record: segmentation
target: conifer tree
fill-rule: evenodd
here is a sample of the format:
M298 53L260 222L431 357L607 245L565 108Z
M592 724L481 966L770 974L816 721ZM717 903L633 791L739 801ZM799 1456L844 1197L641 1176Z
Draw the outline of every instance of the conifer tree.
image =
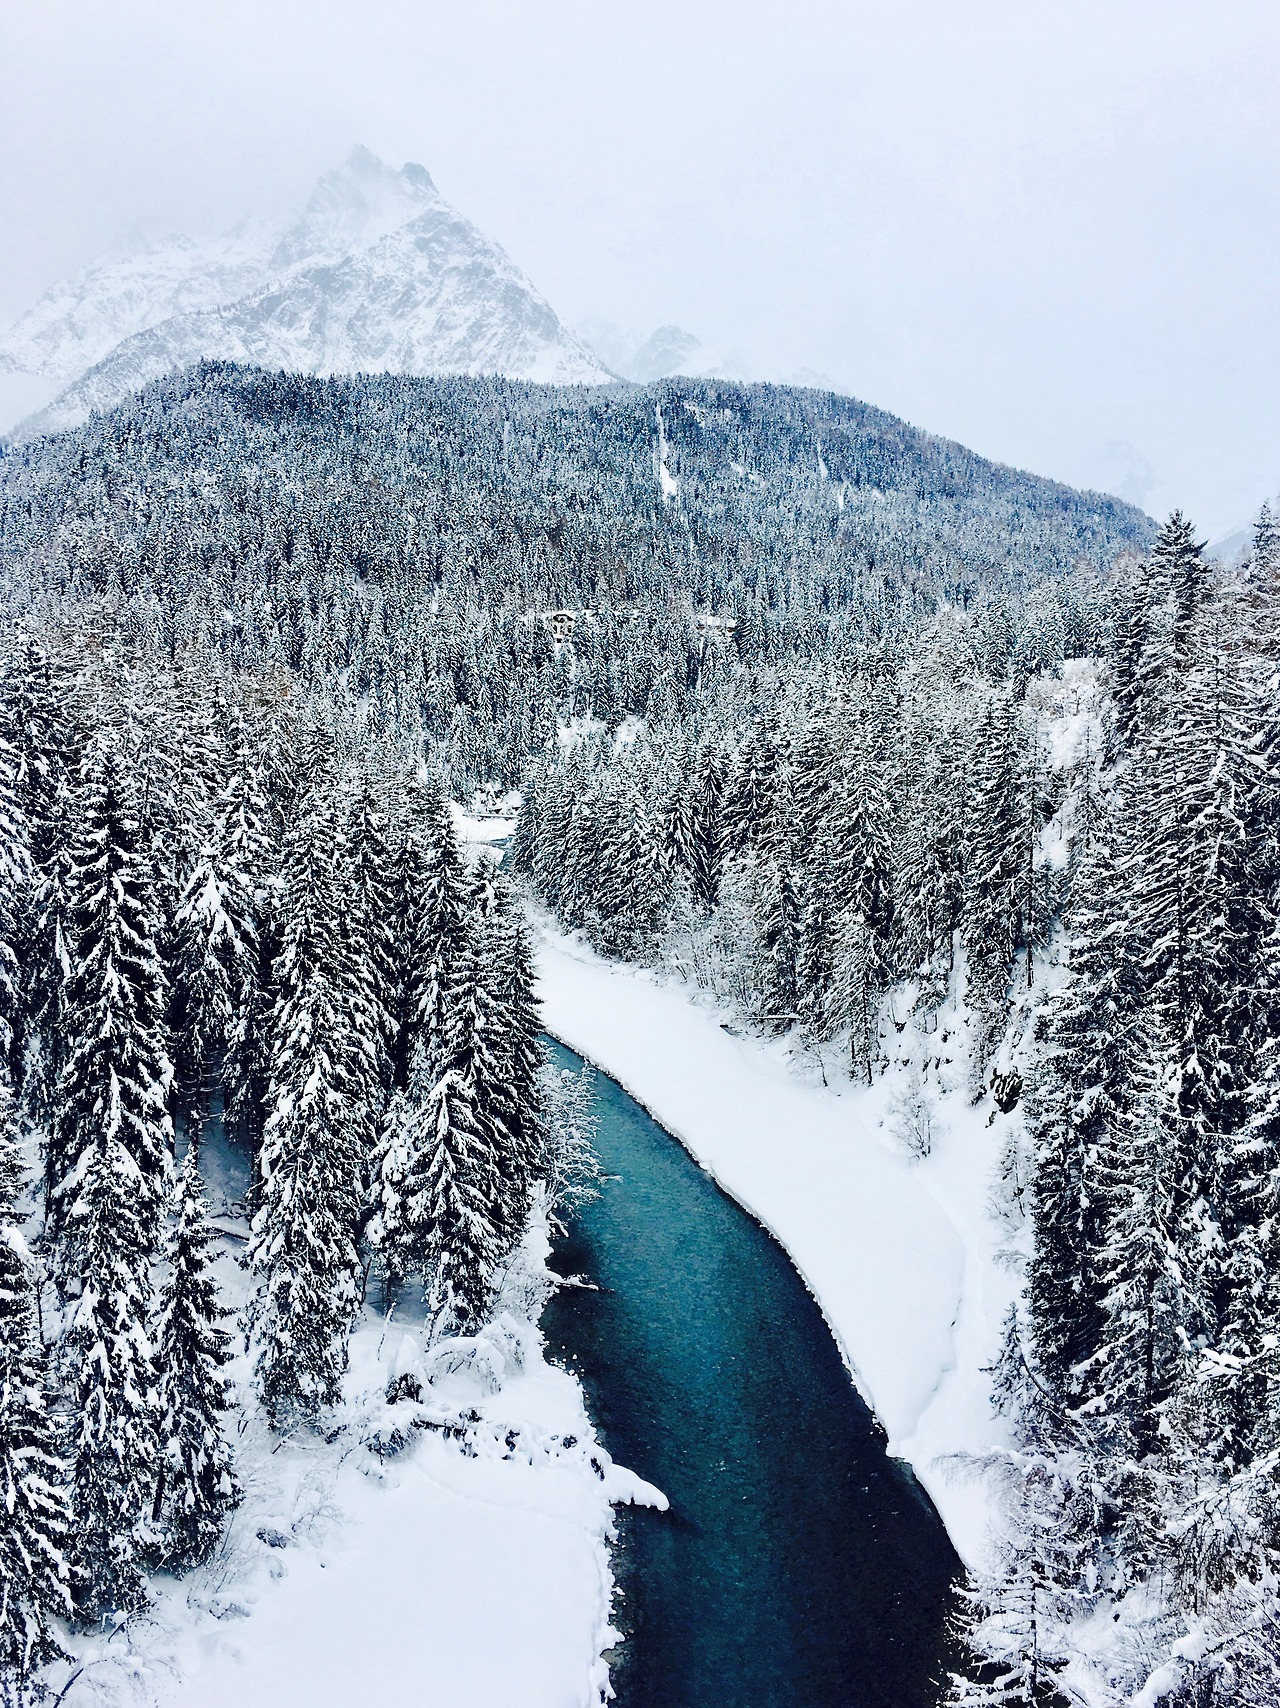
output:
M421 1046L430 1076L442 1060L446 991L452 976L452 962L461 947L469 911L469 883L443 793L438 787L430 791L422 807L422 889L418 898L414 936L413 1003L410 1054Z
M221 1065L226 1117L256 1147L261 1138L270 1070L270 1025L274 958L278 950L277 910L279 830L259 757L251 748L242 724L232 734L228 775L218 804L223 868L228 877L227 900L235 904L228 913L238 950L232 964L231 1013Z
M544 1167L541 1084L542 1063L541 1024L536 995L533 955L527 929L510 885L500 875L495 878L483 936L484 967L494 1003L495 1065L492 1119L501 1143L506 1233L513 1241L523 1230L533 1183Z
M356 1057L364 1082L363 1096L371 1122L380 1118L384 1091L391 1083L395 999L392 931L394 900L391 851L386 813L371 775L358 778L345 825L347 898L343 916L353 1008L351 1022L360 1045Z
M1264 501L1254 527L1251 570L1254 580L1266 582L1280 573L1280 520L1269 503Z
M690 866L695 897L704 908L713 908L717 902L724 857L725 832L724 825L725 762L722 755L709 747L700 755L693 779L693 831Z
M407 780L392 823L388 878L387 931L391 1073L393 1086L403 1091L407 1086L417 1027L415 1019L421 927L420 913L427 888L428 854L425 832L428 821L429 792L423 780L411 774ZM526 828L523 809L516 829Z
M668 870L674 873L691 873L696 862L697 820L697 806L693 780L689 773L688 754L677 754L675 774L664 813L662 831L662 856Z
M1121 731L1127 741L1139 740L1161 722L1170 690L1176 687L1177 670L1186 660L1194 616L1207 583L1208 569L1190 523L1176 509L1158 532L1147 561L1139 571L1121 611L1125 626L1118 636L1116 697Z
M938 684L909 679L901 721L893 786L895 841L893 892L895 908L895 961L907 973L925 974L923 996L940 1002L953 961L955 933L961 917L968 820L970 742L962 738L962 723L972 714L970 702L941 694Z
M492 1270L511 1239L509 1199L503 1180L503 1146L506 1139L496 1098L496 1004L483 970L478 922L470 921L459 944L444 1002L439 1072L432 1081L421 1047L407 1101L398 1106L383 1165L379 1241L392 1274L423 1277L428 1285L433 1322L465 1334L482 1324L490 1296Z
M33 900L33 874L27 825L19 800L16 753L0 735L0 1062L8 1062L15 1071L20 1067L17 1048L25 1033L24 997L18 951L23 948Z
M90 753L77 799L77 827L70 853L67 881L69 959L61 1012L69 1052L56 1088L46 1160L50 1236L59 1247L58 1270L65 1279L76 1275L79 1244L95 1235L77 1208L86 1158L93 1155L99 1168L119 1160L100 1146L119 1147L131 1163L130 1188L138 1196L135 1219L145 1262L157 1252L160 1216L166 1197L174 1135L166 1104L171 1074L165 1048L166 985L155 942L156 907L150 861L124 769L109 744Z
M1205 1301L1194 1294L1194 1282L1182 1260L1187 1234L1181 1188L1187 1157L1187 1125L1177 1106L1176 1080L1170 1070L1168 1047L1155 1022L1144 1020L1135 1050L1130 1103L1118 1121L1115 1140L1105 1159L1108 1220L1099 1259L1106 1276L1105 1322L1098 1354L1101 1397L1115 1430L1116 1448L1140 1462L1158 1450L1165 1433L1161 1420L1175 1388L1186 1369L1190 1344L1205 1329Z
M766 835L767 822L775 809L780 759L776 743L765 718L757 717L726 782L724 806L724 834L726 855L739 854Z
M1117 1121L1129 1104L1138 998L1135 946L1126 924L1123 891L1111 848L1112 832L1104 829L1076 874L1073 901L1066 920L1068 959L1067 979L1044 1003L1037 1024L1040 1052L1028 1113L1033 1148L1032 1213L1035 1239L1027 1273L1031 1329L1040 1376L1064 1404L1077 1403L1097 1373L1091 1362L1102 1340L1107 1286L1102 1264L1108 1208L1106 1164L1120 1143Z
M859 742L847 759L838 782L831 854L831 878L836 907L831 970L826 1000L827 1027L833 1032L849 1029L851 1072L857 1077L871 1082L876 1044L878 1000L890 979L894 918L892 854L888 838L888 803L865 742Z
M1024 926L1019 903L1029 825L1019 786L1020 757L1016 710L1008 694L993 694L978 732L968 827L968 859L962 929L967 961L966 998L975 1022L974 1063L979 1076L994 1050L1006 1023L1009 978Z
M644 792L643 781L633 764L610 776L605 795L594 804L600 822L609 821L611 834L595 843L595 872L588 914L591 940L602 952L626 959L646 960L662 933L672 881L670 869L664 866L653 821ZM685 873L687 883L693 874Z
M343 891L335 864L338 841L332 792L323 788L305 798L284 850L282 890L282 945L274 972L279 992L272 1026L273 1060L259 1168L258 1206L253 1223L248 1256L262 1284L257 1361L258 1386L269 1421L278 1428L312 1417L337 1400L346 1363L347 1336L356 1310L357 1233L366 1158L361 1146L350 1060L349 1019L342 1002L343 944L339 911Z
M967 1626L979 1665L967 1676L953 1674L946 1708L1056 1708L1061 1699L1050 1654L1045 1649L1047 1614L1051 1593L1041 1566L1029 1551L1013 1550L1002 1571L971 1584L965 1593L970 1604Z
M259 937L254 875L246 866L245 803L235 783L223 791L209 814L208 831L182 888L175 917L173 954L178 1067L197 1119L202 1111L210 1068L224 1057L246 1021L258 975Z
M173 1222L167 1248L168 1275L161 1291L155 1337L158 1390L157 1414L160 1461L154 1508L159 1557L170 1566L188 1566L206 1558L218 1540L228 1511L238 1499L230 1452L219 1421L231 1403L224 1369L230 1358L230 1337L220 1325L230 1314L219 1302L217 1286L211 1271L214 1236L209 1224L196 1146L191 1141L176 1181Z
M27 1110L42 1124L48 1123L56 1081L65 1061L69 1036L61 1012L69 964L67 880L75 818L73 799L79 733L74 716L74 663L59 650L34 641L26 650L17 674L13 705L18 798L25 824L33 867L33 888L28 916L13 919L21 928L19 1013L23 1029L13 1045L13 1056L22 1058L22 1097Z
M0 1509L5 1514L0 1530L0 1698L18 1701L34 1671L62 1653L55 1622L70 1615L66 1553L69 1522L58 1428L48 1406L46 1356L38 1332L35 1296L38 1283L30 1254L21 1235L18 1199L23 1182L12 1094L0 1080Z
M769 1031L784 1032L800 1017L799 961L803 913L791 860L786 851L764 858L758 870L755 915L756 924L755 977L761 1022Z
M143 1564L155 1541L151 1523L159 1458L154 1370L149 1331L152 1296L150 1266L156 1247L156 1208L153 1190L115 1124L101 1123L76 1170L77 1195L70 1212L83 1277L65 1343L76 1386L70 1493L73 1552L72 1590L80 1617L89 1624L138 1611L147 1604Z

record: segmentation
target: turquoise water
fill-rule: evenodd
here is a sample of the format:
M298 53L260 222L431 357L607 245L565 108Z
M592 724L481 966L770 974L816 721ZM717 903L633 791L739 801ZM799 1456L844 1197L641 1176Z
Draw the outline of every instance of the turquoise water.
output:
M598 1073L601 1161L611 1176L598 1201L583 1208L553 1260L562 1274L584 1276L599 1289L565 1288L552 1300L543 1319L551 1349L583 1379L592 1416L612 1457L665 1490L672 1510L623 1509L615 1567L623 1594L618 1622L627 1634L613 1665L619 1708L919 1708L938 1701L948 1592L959 1565L932 1504L905 1466L887 1456L881 1429L853 1386L829 1329L784 1251L615 1082ZM556 1045L562 1066L580 1068L580 1059Z

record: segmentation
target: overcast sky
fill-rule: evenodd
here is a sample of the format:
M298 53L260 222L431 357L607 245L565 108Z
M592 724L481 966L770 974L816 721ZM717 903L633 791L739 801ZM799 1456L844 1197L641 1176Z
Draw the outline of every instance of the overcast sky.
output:
M1278 0L776 0L643 0L307 0L2 0L0 33L0 322L8 323L48 284L140 226L159 231L218 229L251 206L301 201L313 179L359 140L395 164L420 159L445 195L501 242L569 322L594 314L645 330L672 320L767 372L817 369L851 392L1005 460L1082 483L1125 485L1152 510L1180 502L1208 534L1240 523L1280 484L1280 11Z

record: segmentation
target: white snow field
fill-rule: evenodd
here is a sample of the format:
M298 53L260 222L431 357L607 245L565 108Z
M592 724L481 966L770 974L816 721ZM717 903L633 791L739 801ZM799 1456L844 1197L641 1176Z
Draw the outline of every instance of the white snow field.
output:
M503 1294L510 1308L476 1341L447 1341L425 1355L419 1326L394 1324L370 1311L354 1337L341 1432L329 1443L312 1434L282 1445L251 1417L241 1437L238 1470L246 1497L213 1564L179 1580L159 1578L152 1611L111 1638L79 1638L72 1666L56 1669L52 1682L68 1708L365 1708L595 1708L607 1687L606 1651L618 1639L610 1624L612 1503L632 1499L665 1506L662 1494L613 1464L598 1445L575 1378L547 1361L531 1319L544 1299L546 1236L535 1230ZM421 1384L422 1402L384 1403L388 1381L407 1372ZM409 1444L396 1454L369 1450L397 1429ZM231 1293L238 1272L229 1260L225 1278Z
M784 1044L738 1034L729 1016L679 981L603 960L543 918L539 921L540 994L547 1029L615 1078L691 1151L724 1187L779 1237L822 1307L860 1388L886 1429L891 1453L908 1461L928 1489L961 1556L972 1565L985 1561L990 1495L958 1459L1005 1443L1005 1430L990 1405L987 1366L996 1354L1004 1315L1016 1289L1016 1272L998 1256L1006 1232L989 1207L990 1189L1014 1116L991 1115L989 1099L974 1108L964 1091L964 1020L948 1002L932 1040L943 1090L933 1105L940 1122L930 1156L913 1159L893 1136L892 1100L901 1092L901 1066L871 1088L805 1082Z

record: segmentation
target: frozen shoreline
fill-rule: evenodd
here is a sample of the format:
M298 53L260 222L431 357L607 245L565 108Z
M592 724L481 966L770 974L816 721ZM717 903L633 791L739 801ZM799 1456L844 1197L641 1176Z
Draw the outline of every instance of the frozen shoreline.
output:
M637 968L604 961L578 939L566 937L543 918L538 929L539 990L547 1029L615 1079L681 1141L717 1181L781 1240L826 1315L855 1379L886 1430L890 1452L908 1462L931 1494L958 1551L968 1564L982 1564L987 1550L989 1504L981 1484L948 1460L1003 1443L1003 1425L991 1410L985 1366L993 1359L1015 1280L997 1259L1000 1231L987 1206L990 1184L1007 1131L1003 1117L988 1125L986 1105L971 1107L960 1090L937 1101L945 1128L927 1159L909 1160L887 1135L886 1108L897 1082L892 1074L872 1087L806 1085L787 1058L785 1044L726 1031L723 1011L696 999L687 987Z
M67 1708L349 1708L365 1702L391 1708L597 1708L608 1680L604 1655L618 1638L611 1625L613 1504L635 1501L663 1505L663 1496L611 1461L597 1442L576 1377L550 1363L528 1307L538 1308L548 1243L535 1227L508 1283L508 1310L473 1342L448 1342L433 1358L413 1322L391 1323L369 1310L353 1336L345 1402L331 1421L340 1434L279 1440L249 1410L239 1435L238 1473L246 1495L213 1562L180 1579L154 1578L152 1609L115 1636L78 1636L71 1665L53 1669L54 1692L68 1683ZM424 1404L385 1404L387 1382L408 1370L421 1379ZM404 1451L380 1457L366 1443L394 1429L409 1439ZM436 1417L470 1422L465 1443L421 1422ZM227 1259L221 1280L231 1298L244 1279Z

